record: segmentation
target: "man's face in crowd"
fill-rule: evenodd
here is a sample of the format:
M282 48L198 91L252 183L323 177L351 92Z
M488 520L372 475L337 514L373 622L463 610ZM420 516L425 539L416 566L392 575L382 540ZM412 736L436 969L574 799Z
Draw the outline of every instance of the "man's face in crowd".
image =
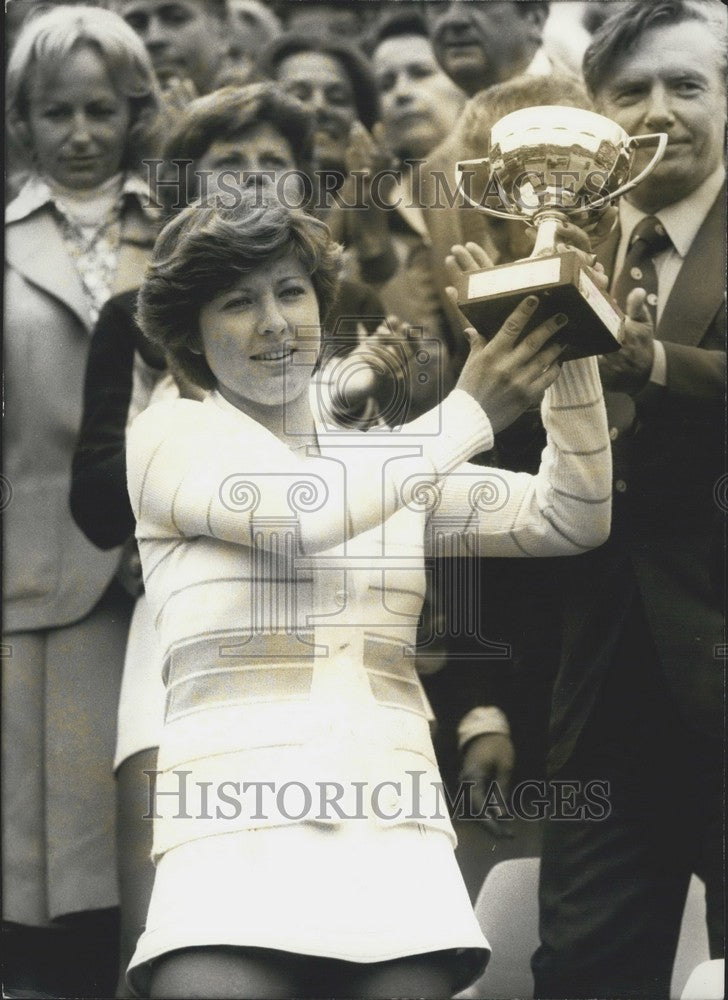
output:
M219 70L224 49L222 25L209 4L203 0L117 0L119 13L142 39L148 51L162 86L166 86L172 79L190 79L199 93L208 93Z
M228 6L229 12L229 31L236 41L238 51L254 58L268 43L280 33L280 28L271 12L258 0L229 0Z
M666 132L669 140L664 158L655 170L629 197L645 211L654 212L691 194L718 166L722 159L726 120L726 94L720 42L707 24L696 20L687 20L679 23L652 28L639 40L634 52L626 53L617 60L595 98L598 110L619 124L631 135ZM654 149L646 149L639 152L635 170L646 165Z
M497 2L493 0L457 0L447 3L430 0L424 6L436 56L443 69L453 81L470 95L491 85L507 80L526 69L539 43L545 18L542 8L528 2Z
M428 153L446 137L462 109L465 98L463 93L437 65L430 40L420 35L402 35L383 39L374 52L372 59L381 105L381 120L387 132L388 145L399 155L405 157L421 157Z
M276 69L276 78L285 91L295 97L315 116L314 135L314 164L317 169L343 169L345 154L351 128L357 117L357 111L352 84L342 64L332 56L312 51L305 51L283 58Z

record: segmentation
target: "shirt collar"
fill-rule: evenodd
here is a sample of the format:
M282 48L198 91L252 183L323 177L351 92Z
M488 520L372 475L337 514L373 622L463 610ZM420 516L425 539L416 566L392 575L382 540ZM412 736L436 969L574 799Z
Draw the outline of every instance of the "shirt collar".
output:
M6 223L21 221L47 205L55 205L55 197L47 181L39 175L30 174L16 197L6 208ZM121 197L125 200L129 198L135 201L144 214L151 220L158 218L158 207L151 198L149 188L142 178L130 172L125 175L121 190Z
M216 389L211 389L202 401L204 405L215 408L228 414L228 416L241 422L253 423L280 443L283 447L287 447L284 443L265 427L229 401ZM316 377L314 374L309 390L309 401L314 419L314 423L316 434L321 444L325 435L331 432L331 418L325 416L325 405L320 391L316 383Z
M413 190L412 179L409 172L403 172L399 179L395 181L391 189L385 194L384 199L387 205L395 210L410 228L429 246L431 241L421 208Z
M326 394L319 385L320 373L313 375L309 391L309 401L314 420L315 427L317 435L322 438L327 434L332 432L332 420L331 415L327 413L327 406L324 398ZM238 408L224 397L217 389L213 389L208 392L203 401L208 406L213 406L227 413L234 418L256 422L245 411ZM342 431L340 427L333 427L333 430Z
M207 394L202 401L209 406L213 405L217 408L228 413L230 415L238 418L247 416L246 414L227 400L217 389L212 389Z
M543 47L539 47L534 55L532 60L528 66L524 71L524 75L533 76L551 75L554 71L554 67L551 60Z
M125 198L130 198L134 200L148 218L154 220L159 218L159 205L153 199L150 192L149 185L137 174L129 173L125 175L122 187L122 196Z
M695 191L685 198L652 214L659 218L680 257L685 258L697 234L725 181L725 167L722 163ZM623 198L619 203L620 225L624 238L628 239L637 224L650 213L646 213Z

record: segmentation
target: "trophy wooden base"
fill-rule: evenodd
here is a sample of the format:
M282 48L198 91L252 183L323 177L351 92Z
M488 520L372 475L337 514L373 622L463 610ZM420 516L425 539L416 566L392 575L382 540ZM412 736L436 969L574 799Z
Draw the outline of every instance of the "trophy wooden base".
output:
M599 289L575 252L569 251L562 254L534 258L464 275L459 292L459 308L483 337L490 339L517 305L529 294L537 294L540 303L524 333L561 311L569 317L569 323L556 333L556 340L569 345L562 356L563 360L610 353L619 350L624 315L609 297Z

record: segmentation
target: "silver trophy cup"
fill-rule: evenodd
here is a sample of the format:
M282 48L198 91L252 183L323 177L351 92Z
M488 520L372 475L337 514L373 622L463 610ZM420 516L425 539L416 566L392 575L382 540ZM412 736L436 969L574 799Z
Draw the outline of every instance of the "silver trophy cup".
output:
M531 327L559 311L569 316L569 323L559 331L559 339L570 346L562 357L569 359L619 350L623 315L611 298L600 290L575 252L556 253L556 235L559 225L569 220L588 231L596 225L610 203L641 183L661 161L668 141L664 133L630 137L618 124L596 113L572 107L542 106L521 109L500 119L491 129L490 156L457 164L456 181L466 201L474 208L496 218L525 223L537 229L534 251L529 259L465 275L458 290L460 309L480 332L487 336L496 332L513 308L528 294L538 294L541 303L531 322ZM631 177L638 148L657 145L651 161L637 176ZM477 201L472 196L474 189L481 193Z

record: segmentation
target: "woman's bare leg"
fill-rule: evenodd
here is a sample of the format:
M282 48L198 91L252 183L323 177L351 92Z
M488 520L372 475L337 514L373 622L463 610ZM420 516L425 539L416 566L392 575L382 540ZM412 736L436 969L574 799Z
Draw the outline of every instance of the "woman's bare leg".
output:
M443 1000L453 995L453 976L450 960L442 954L435 953L427 955L418 955L380 963L367 964L351 963L351 971L341 983L335 995L342 1000L349 998L359 1000L392 1000L396 998L421 998L425 1000Z
M125 981L125 973L145 925L154 879L154 866L151 859L153 820L143 818L150 815L150 806L153 802L154 775L145 775L145 771L155 771L157 759L157 747L137 752L121 764L117 771L117 860L121 913L120 962L116 998L133 997Z
M305 957L266 949L230 948L185 948L163 956L153 964L149 997L159 1000L205 1000L290 1000L305 995Z

